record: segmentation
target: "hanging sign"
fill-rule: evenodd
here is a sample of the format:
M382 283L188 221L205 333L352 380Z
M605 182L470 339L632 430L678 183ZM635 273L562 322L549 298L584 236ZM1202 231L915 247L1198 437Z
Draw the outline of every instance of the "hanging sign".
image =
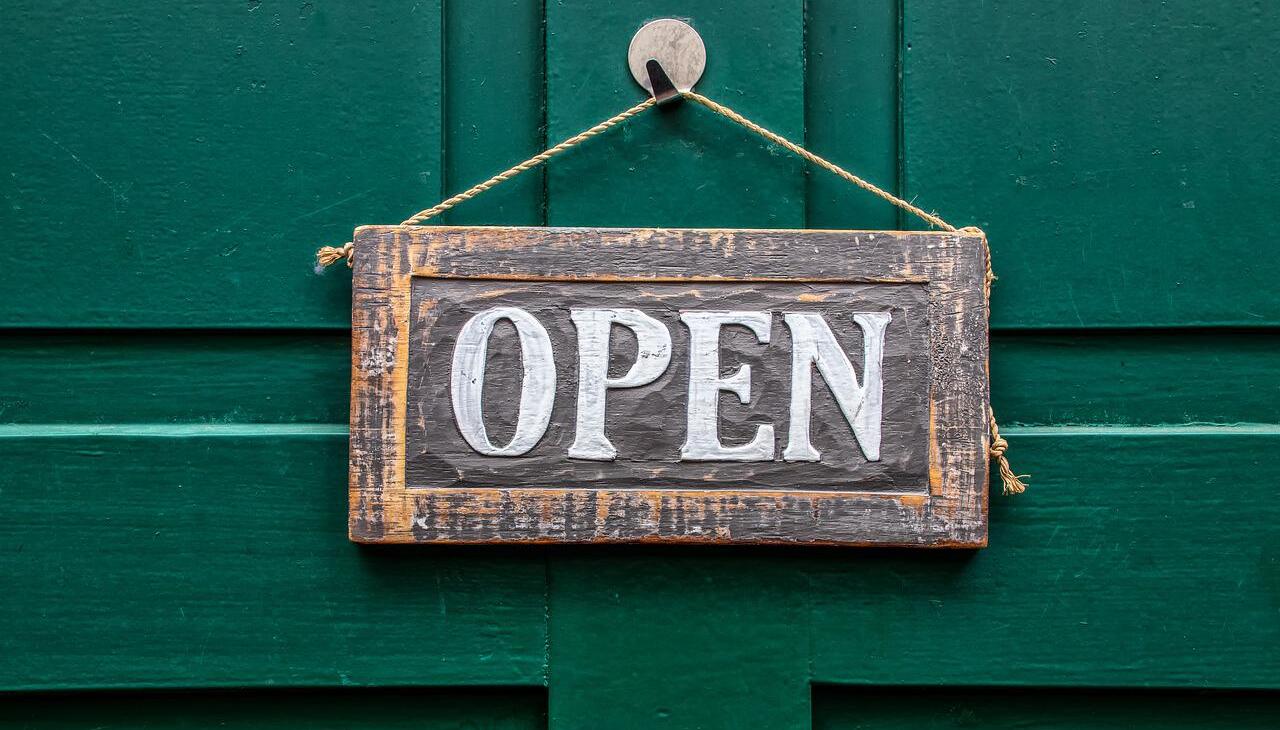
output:
M354 242L353 355L349 526L352 540L377 543L608 542L769 543L978 547L986 543L988 400L984 241L969 233L505 228L431 228L376 226L358 229Z

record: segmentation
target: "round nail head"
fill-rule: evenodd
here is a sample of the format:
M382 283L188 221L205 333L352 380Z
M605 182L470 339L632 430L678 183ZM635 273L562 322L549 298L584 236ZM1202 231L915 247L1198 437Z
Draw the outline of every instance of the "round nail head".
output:
M658 61L676 89L682 92L690 91L701 77L705 68L706 54L705 46L699 34L688 23L675 19L665 18L648 22L637 31L630 44L628 52L628 63L632 76L647 91L652 93L652 87L646 67L647 62L651 59Z

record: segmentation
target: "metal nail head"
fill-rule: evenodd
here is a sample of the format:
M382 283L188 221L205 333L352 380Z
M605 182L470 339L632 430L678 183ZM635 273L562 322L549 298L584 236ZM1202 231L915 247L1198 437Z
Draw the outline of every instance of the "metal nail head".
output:
M695 29L684 21L664 17L647 23L635 33L628 50L628 63L631 74L638 84L655 97L659 103L679 98L679 92L690 91L702 76L706 62L706 50L702 39Z

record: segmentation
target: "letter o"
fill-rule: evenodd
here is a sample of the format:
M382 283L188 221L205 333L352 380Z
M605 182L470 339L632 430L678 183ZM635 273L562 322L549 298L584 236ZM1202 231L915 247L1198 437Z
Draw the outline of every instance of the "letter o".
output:
M532 449L544 435L551 417L556 385L556 375L551 342L546 330L536 318L522 309L515 307L494 307L472 317L461 329L454 350L451 375L451 398L456 423L464 439L475 451L486 456L511 457L523 455ZM516 327L520 342L523 370L522 389L515 433L505 446L497 447L489 440L482 416L482 394L485 375L488 341L497 322L505 318Z

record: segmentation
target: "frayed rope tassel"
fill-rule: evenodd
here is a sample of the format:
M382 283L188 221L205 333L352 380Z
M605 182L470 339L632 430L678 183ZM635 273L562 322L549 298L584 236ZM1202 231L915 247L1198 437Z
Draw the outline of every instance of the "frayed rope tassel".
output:
M1026 490L1027 485L1023 480L1029 478L1029 474L1015 475L1005 455L1008 448L1008 443L1000 434L994 415L989 409L990 420L991 444L989 448L989 456L996 461L1002 484L1002 495L1021 494Z
M346 259L349 269L353 264L353 242L348 242L339 247L331 246L321 247L317 252L316 257L318 266L322 268L327 267L342 259Z

